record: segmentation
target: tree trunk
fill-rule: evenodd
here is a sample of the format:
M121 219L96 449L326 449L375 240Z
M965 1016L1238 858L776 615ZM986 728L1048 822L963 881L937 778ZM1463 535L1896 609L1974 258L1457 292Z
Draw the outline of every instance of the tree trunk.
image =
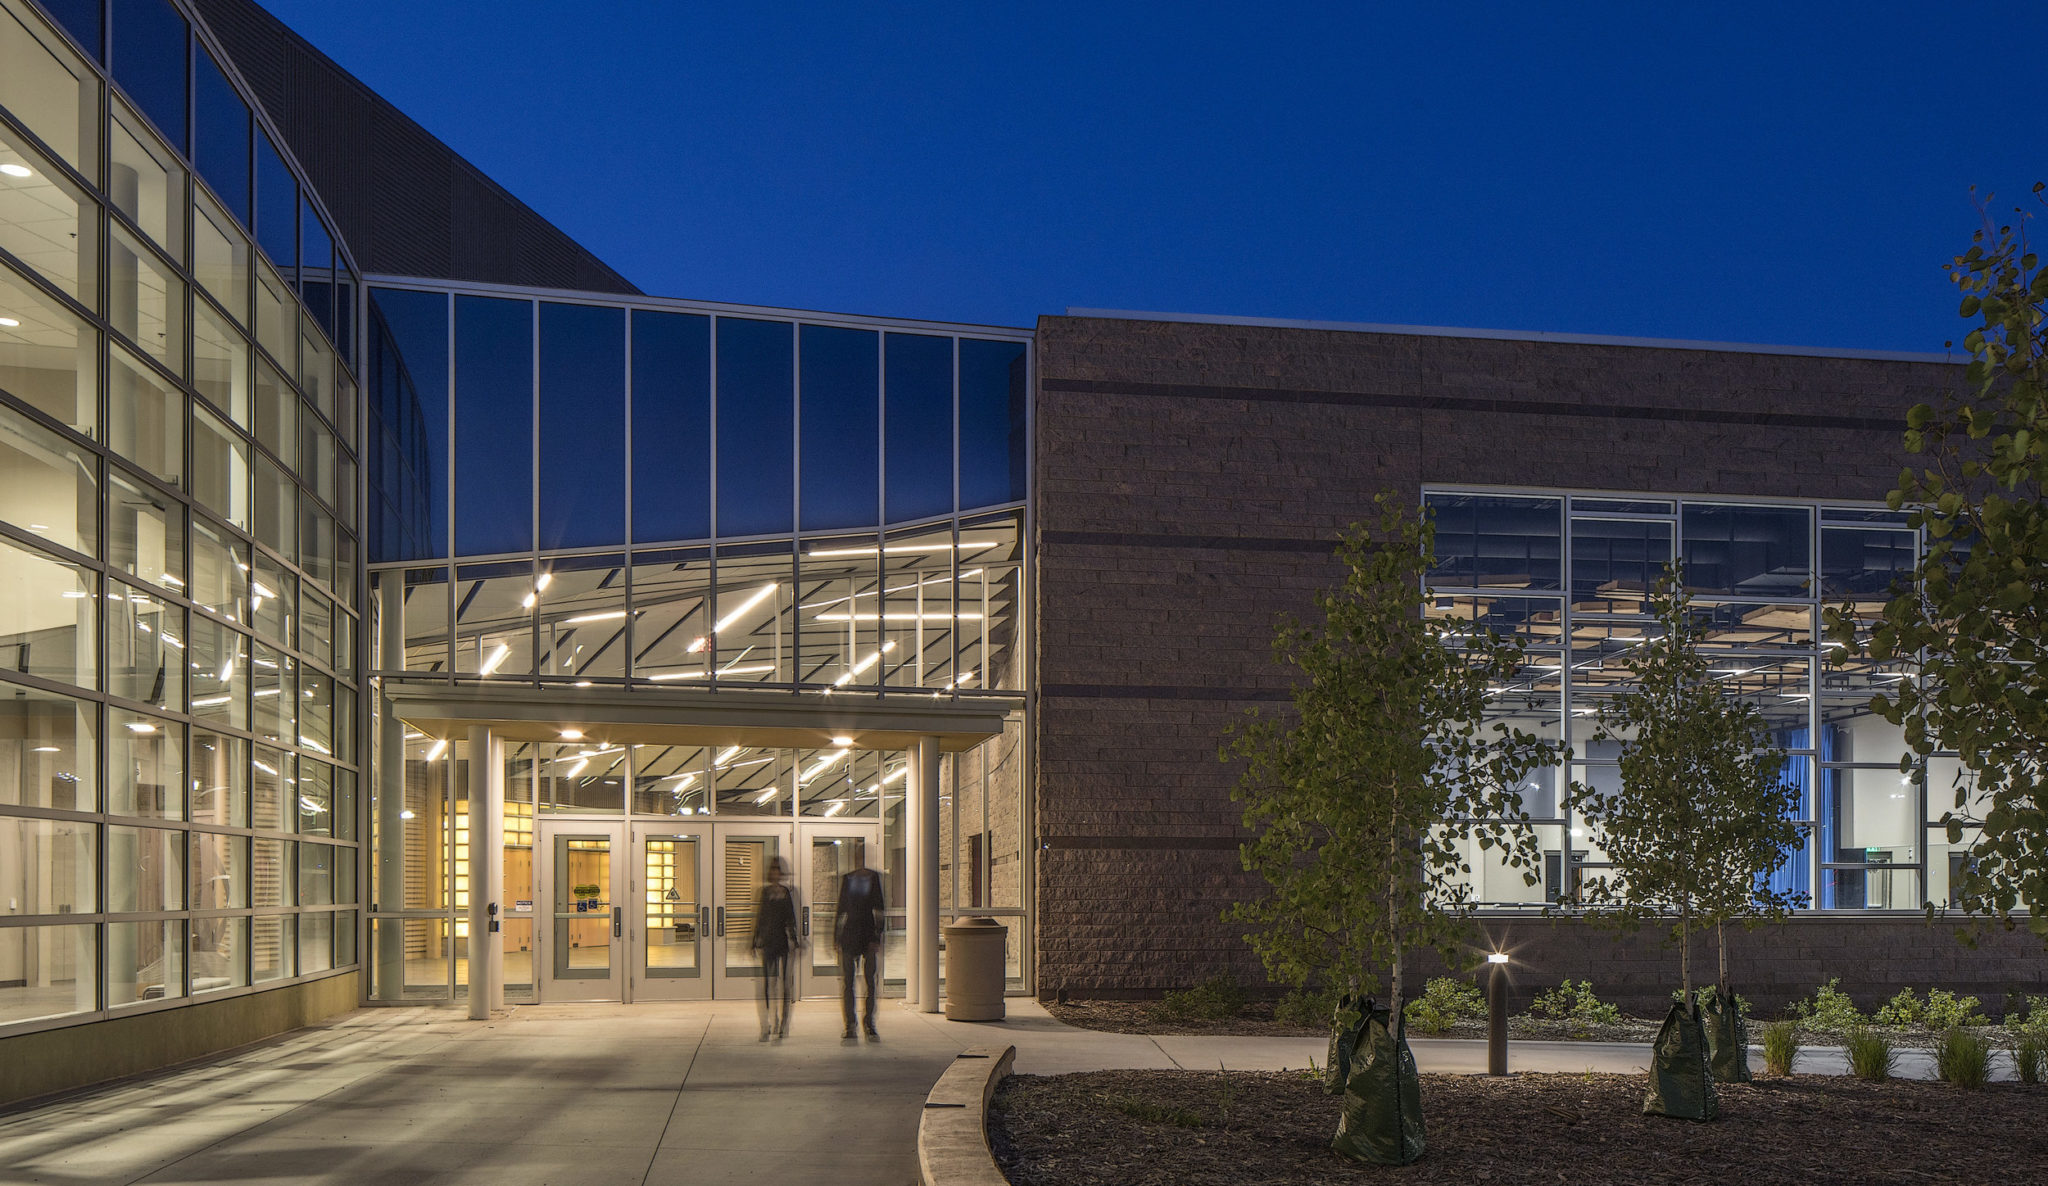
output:
M1716 938L1719 961L1718 986L1724 994L1728 993L1729 985L1726 944L1725 939L1725 921L1717 921Z
M1683 1000L1689 1002L1692 998L1692 991L1690 982L1689 911L1681 909L1681 975Z
M1398 937L1393 944L1392 977L1390 993L1391 1006L1390 1027L1398 1023L1402 1015L1403 1001L1403 949Z

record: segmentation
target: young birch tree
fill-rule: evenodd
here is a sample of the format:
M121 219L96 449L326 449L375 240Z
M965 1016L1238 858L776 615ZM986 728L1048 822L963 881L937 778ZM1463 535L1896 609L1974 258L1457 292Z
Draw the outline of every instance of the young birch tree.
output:
M1942 815L1950 845L1962 845L1970 828L1978 829L1951 892L1967 913L2010 930L2021 922L2048 943L2048 502L2048 271L2028 245L2024 224L2031 214L2022 210L2016 224L1977 231L1973 246L1948 268L1962 295L1960 315L1980 322L1963 340L1971 356L1959 394L1910 410L1905 446L1926 459L1925 468L1904 470L1888 504L1913 511L1909 522L1926 533L1927 545L1912 581L1893 597L1864 640L1852 605L1828 611L1830 638L1881 660L1919 660L1919 676L1870 701L1872 710L1905 730L1904 772L1941 750L1957 752L1963 772Z
M1632 684L1600 707L1595 737L1620 743L1619 784L1606 790L1574 783L1573 799L1614 870L1586 881L1582 892L1598 918L1622 927L1671 917L1670 935L1680 946L1682 989L1691 1001L1690 934L1699 927L1714 927L1720 952L1719 986L1728 989L1725 925L1730 921L1782 917L1802 896L1771 889L1766 878L1799 848L1803 830L1797 822L1800 790L1783 779L1786 752L1775 743L1760 710L1730 694L1700 651L1701 633L1678 569L1668 567L1648 601L1660 633L1631 652Z
M1340 991L1379 995L1383 982L1399 1019L1403 975L1418 950L1434 949L1453 967L1467 961L1473 903L1463 840L1470 837L1535 883L1540 852L1514 789L1532 770L1561 761L1561 747L1485 717L1489 691L1505 684L1523 664L1522 643L1457 621L1425 617L1434 529L1416 510L1391 494L1381 494L1375 521L1347 529L1336 551L1347 571L1342 585L1316 595L1320 624L1283 620L1274 643L1275 658L1300 673L1291 713L1277 720L1255 710L1226 739L1222 757L1247 762L1235 794L1254 837L1242 846L1243 865L1269 883L1265 894L1228 911L1275 979L1302 988L1313 978Z

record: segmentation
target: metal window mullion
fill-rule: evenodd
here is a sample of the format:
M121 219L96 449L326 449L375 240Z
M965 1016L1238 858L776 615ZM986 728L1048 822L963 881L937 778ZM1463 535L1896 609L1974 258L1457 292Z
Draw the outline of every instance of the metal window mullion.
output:
M792 434L789 443L792 466L791 486L792 508L789 568L792 587L789 612L790 664L787 682L792 691L796 690L801 662L801 622L796 607L800 597L798 561L803 509L802 496L802 336L800 324L792 320L790 327L792 352L791 385ZM781 683L782 667L781 639L783 634L780 594L776 598L776 680ZM798 795L792 773L792 802Z

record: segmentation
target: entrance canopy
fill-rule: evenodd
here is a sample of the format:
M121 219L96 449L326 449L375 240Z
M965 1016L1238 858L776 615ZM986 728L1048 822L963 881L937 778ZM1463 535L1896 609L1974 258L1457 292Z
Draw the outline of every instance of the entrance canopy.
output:
M578 741L689 745L739 745L769 748L829 748L845 737L857 749L910 750L923 738L935 738L942 752L964 752L1001 733L1011 702L925 700L915 696L804 695L764 692L556 687L541 689L410 683L387 679L383 688L393 714L429 737L457 739L479 726L506 740L556 742L573 733Z

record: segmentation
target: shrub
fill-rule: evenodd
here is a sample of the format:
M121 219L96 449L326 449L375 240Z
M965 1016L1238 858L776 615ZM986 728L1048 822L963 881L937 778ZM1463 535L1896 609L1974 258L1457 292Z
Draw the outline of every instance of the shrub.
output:
M1712 1002L1716 986L1704 986L1695 990L1695 998L1702 1011L1707 1010ZM1747 999L1739 994L1733 994L1739 1014L1744 1019L1750 1018L1753 1011ZM1671 1000L1676 1003L1682 1000L1683 994L1682 990L1674 990L1671 994Z
M1843 1033L1862 1028L1867 1021L1849 996L1838 990L1839 977L1816 989L1813 999L1794 1002L1788 1012L1805 1030L1826 1033Z
M1926 1017L1926 1006L1910 987L1903 990L1876 1011L1873 1020L1880 1025L1903 1028L1921 1024Z
M1459 1020L1486 1016L1485 998L1473 984L1451 977L1438 977L1428 981L1423 996L1407 1004L1404 1011L1409 1022L1424 1033L1439 1034L1446 1032Z
M1966 1089L1979 1089L1989 1080L1991 1048L1987 1040L1962 1028L1952 1027L1944 1031L1935 1052L1936 1069L1940 1079Z
M1988 1019L1979 1012L1980 1002L1976 996L1957 997L1945 989L1934 989L1929 992L1924 1022L1931 1029L1947 1030L1960 1027L1989 1025Z
M1588 981L1581 981L1575 986L1569 979L1556 989L1537 995L1528 1014L1533 1017L1571 1022L1573 1034L1583 1034L1590 1026L1619 1024L1622 1019L1619 1009L1598 999Z
M2010 1042L2010 1051L2017 1076L2023 1083L2038 1084L2048 1078L2048 1034L2021 1030L2013 1035Z
M1239 1016L1247 1003L1246 994L1227 976L1217 975L1190 989L1168 992L1160 1003L1151 1010L1154 1020L1168 1022L1200 1020L1211 1021L1229 1020Z
M1789 1021L1778 1021L1765 1026L1762 1032L1762 1045L1766 1071L1771 1075L1781 1077L1790 1076L1799 1050L1799 1032L1796 1024Z
M1894 1068L1896 1055L1890 1037L1865 1027L1859 1026L1848 1031L1845 1045L1852 1073L1859 1078L1875 1082L1889 1079Z
M1337 993L1300 989L1290 991L1274 1005L1274 1019L1283 1024L1320 1030L1331 1028L1337 1001Z

